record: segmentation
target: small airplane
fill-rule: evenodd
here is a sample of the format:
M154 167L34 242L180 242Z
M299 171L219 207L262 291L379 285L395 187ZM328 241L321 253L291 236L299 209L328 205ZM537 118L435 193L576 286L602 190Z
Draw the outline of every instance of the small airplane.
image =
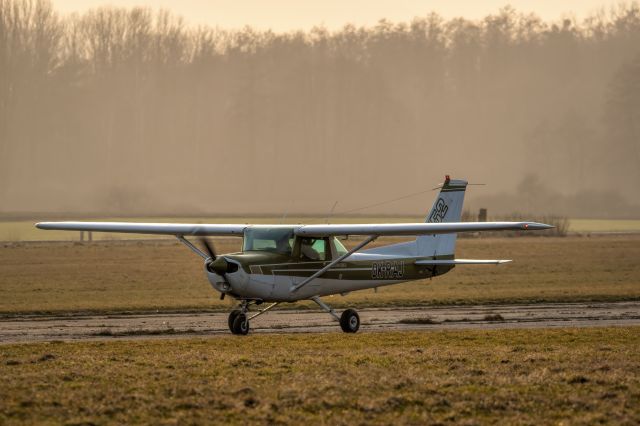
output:
M360 326L360 317L354 309L347 309L339 315L321 300L322 296L338 294L345 295L349 292L434 277L447 273L457 265L505 264L511 260L456 259L454 255L457 233L506 230L544 230L554 226L533 222L460 222L465 191L468 183L463 180L454 180L446 176L444 183L437 187L440 191L424 223L273 225L142 223L120 222L43 222L35 224L38 229L172 235L204 260L205 273L213 288L219 292L221 300L227 295L239 301L239 307L231 312L228 318L228 327L233 334L246 335L249 331L249 322L281 303L311 300L338 321L344 333L356 333ZM235 236L243 238L242 252L217 255L212 245L206 240L206 236ZM414 240L363 250L366 246L378 238L386 236L416 236ZM352 249L346 249L337 237L366 237ZM202 238L203 251L184 237L194 236ZM267 307L250 314L250 306L265 303L270 303Z

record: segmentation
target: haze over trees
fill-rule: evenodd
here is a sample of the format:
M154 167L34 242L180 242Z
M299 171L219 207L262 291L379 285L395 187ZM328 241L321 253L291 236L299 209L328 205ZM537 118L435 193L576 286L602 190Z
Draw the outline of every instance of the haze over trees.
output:
M344 209L432 187L446 173L490 185L474 191L489 208L586 216L632 217L640 214L640 6L635 1L594 15L580 22L566 19L551 23L506 7L480 21L446 20L433 13L402 24L383 21L371 29L348 26L334 33L319 27L310 31L279 34L246 28L232 31L190 26L165 10L103 8L62 19L45 0L0 0L0 212L71 211L134 214L200 213L327 212L336 199ZM430 201L420 197L374 211L413 214L427 209Z

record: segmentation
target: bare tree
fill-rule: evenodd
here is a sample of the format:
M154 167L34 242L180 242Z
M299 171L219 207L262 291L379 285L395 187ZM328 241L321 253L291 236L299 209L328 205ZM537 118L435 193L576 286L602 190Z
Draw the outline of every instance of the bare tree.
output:
M228 31L207 27L191 28L170 12L145 8L101 8L60 19L48 0L0 0L0 197L2 210L74 210L146 212L236 212L249 210L278 211L292 196L304 212L328 209L317 200L338 199L345 209L403 191L404 185L426 187L449 171L491 184L492 191L514 191L522 177L532 173L556 192L544 202L560 203L578 192L611 189L611 175L630 204L640 203L640 195L630 187L639 180L638 89L640 70L640 7L634 2L595 14L580 22L570 19L549 22L506 6L481 20L445 19L432 13L401 24L383 20L369 29L348 25L336 32L319 27L306 32L277 33L246 28ZM401 207L422 209L422 199Z

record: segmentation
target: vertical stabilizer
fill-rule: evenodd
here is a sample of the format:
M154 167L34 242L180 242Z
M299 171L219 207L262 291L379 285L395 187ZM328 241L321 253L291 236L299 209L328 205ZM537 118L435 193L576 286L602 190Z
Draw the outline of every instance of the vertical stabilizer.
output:
M361 251L361 253L368 254L431 258L453 259L457 234L443 234L419 236L416 240L383 246ZM426 218L425 223L457 222L461 220L464 197L467 181L461 180L452 180L447 176L433 205Z
M426 218L425 222L432 223L460 222L461 218L465 192L467 185L467 181L463 180L452 180L447 176L433 205ZM453 258L457 234L449 234L427 235L418 237L416 241L419 256L443 256Z

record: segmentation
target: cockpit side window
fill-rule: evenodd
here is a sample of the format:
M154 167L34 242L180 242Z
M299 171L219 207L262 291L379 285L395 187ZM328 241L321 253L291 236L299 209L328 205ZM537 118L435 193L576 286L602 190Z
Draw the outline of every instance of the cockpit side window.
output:
M300 259L307 261L323 261L327 259L327 240L323 238L300 238Z

